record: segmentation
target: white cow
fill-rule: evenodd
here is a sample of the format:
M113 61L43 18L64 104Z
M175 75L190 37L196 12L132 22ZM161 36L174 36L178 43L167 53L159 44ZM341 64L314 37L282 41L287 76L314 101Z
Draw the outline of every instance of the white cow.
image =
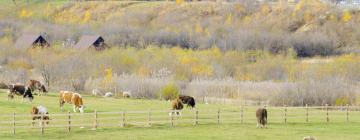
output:
M113 95L113 93L111 92L106 92L104 96L105 97L112 97Z

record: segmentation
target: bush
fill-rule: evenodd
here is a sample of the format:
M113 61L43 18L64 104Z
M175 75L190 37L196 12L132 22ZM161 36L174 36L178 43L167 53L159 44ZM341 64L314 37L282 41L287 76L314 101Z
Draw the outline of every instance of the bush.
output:
M172 100L179 96L179 88L173 83L171 83L163 87L163 89L161 91L160 96L161 94L160 98L167 100Z

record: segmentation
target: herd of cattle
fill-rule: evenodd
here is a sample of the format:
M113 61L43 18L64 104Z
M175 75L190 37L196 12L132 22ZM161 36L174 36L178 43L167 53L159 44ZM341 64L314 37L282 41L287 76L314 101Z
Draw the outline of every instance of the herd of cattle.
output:
M22 100L28 98L30 102L34 99L33 93L35 94L36 91L38 91L37 95L41 96L42 95L46 95L47 91L46 86L40 82L36 80L29 80L29 83L26 85L18 83L8 85L9 90L8 93L8 98L13 100L14 95L23 96ZM65 103L72 104L74 112L77 112L78 109L82 114L85 108L81 94L75 92L69 91L60 91L59 96L60 97L59 101L61 110L64 111L63 107ZM169 115L175 114L181 116L181 111L184 107L184 103L191 109L195 108L195 100L192 96L181 95L172 101L172 110ZM46 107L42 106L38 106L36 107L32 107L31 112L32 116L32 120L40 119L45 120L46 124L48 124L50 119ZM260 108L256 111L257 123L257 127L266 127L267 121L267 111L265 107ZM123 92L123 98L127 98L131 96L131 92ZM101 93L96 89L92 91L92 95L97 95ZM103 96L108 97L113 96L112 92L108 92Z

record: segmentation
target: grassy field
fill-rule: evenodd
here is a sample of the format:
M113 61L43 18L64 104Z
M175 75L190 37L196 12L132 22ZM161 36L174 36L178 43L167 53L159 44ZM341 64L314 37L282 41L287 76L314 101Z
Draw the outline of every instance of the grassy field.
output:
M291 140L301 139L305 136L314 136L322 140L347 140L360 139L360 135L356 134L359 130L360 120L360 112L351 112L350 123L346 122L345 116L343 111L330 111L330 123L325 123L324 112L320 110L310 110L310 124L304 123L304 110L298 109L288 109L289 116L288 124L284 125L282 115L283 108L269 108L269 125L268 129L262 129L256 128L255 119L253 114L255 109L254 107L246 107L244 117L244 122L242 125L238 119L229 119L239 117L239 107L231 105L213 105L199 104L198 107L200 119L199 120L199 125L194 126L192 122L182 123L179 118L173 128L168 123L162 124L155 124L151 127L137 126L130 125L126 127L100 127L95 131L90 129L93 127L86 127L82 129L78 127L73 127L71 133L68 133L66 128L46 128L45 134L42 136L38 128L27 128L17 130L16 136L12 136L11 130L1 129L0 135L1 139L77 139L134 139L203 139L246 139L251 140L264 139ZM84 100L87 107L86 111L89 115L95 108L98 112L141 110L145 111L150 109L155 110L165 110L169 109L170 103L165 101L134 99L108 99L97 97L85 96ZM57 114L62 113L59 109L57 93L52 93L46 97L36 97L32 103L21 103L19 95L14 102L7 101L5 92L0 92L0 103L2 114L10 114L14 112L18 114L29 114L30 107L34 105L43 105L48 107L50 114ZM206 122L202 120L208 117L201 111L212 108L215 110L220 107L224 112L221 117L225 119L218 126L215 119L210 119ZM192 111L186 110L183 115L183 119L188 116L192 116ZM65 105L66 110L72 111L72 105ZM92 124L86 120L90 118L84 117L81 121ZM166 113L161 114L166 118ZM296 113L301 117L296 117ZM53 117L53 122L57 119ZM140 119L146 120L145 117ZM6 121L6 118L1 119Z

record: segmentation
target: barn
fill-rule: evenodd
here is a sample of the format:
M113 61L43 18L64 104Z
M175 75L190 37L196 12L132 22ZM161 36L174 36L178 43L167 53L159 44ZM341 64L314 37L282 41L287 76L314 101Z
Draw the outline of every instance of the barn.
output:
M99 35L85 35L81 37L79 41L75 46L75 48L82 49L94 48L95 50L100 51L105 49L108 48L108 45L106 44L104 39Z
M41 35L35 34L24 34L20 37L19 37L15 44L15 47L20 48L29 48L27 47L36 48L45 48L50 47L50 45L48 41Z

